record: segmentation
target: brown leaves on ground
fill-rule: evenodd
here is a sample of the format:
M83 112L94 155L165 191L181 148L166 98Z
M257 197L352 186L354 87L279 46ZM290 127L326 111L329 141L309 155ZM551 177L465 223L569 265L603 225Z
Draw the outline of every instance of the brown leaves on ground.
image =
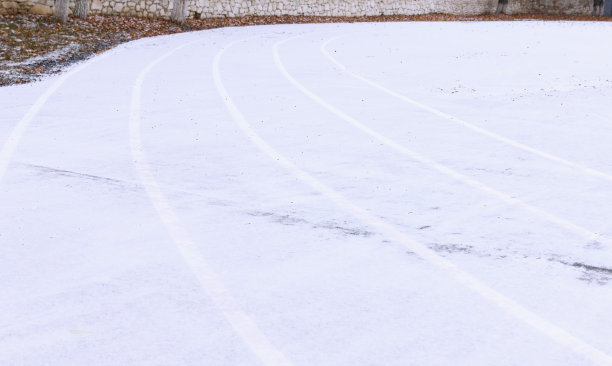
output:
M94 54L110 48L120 43L144 37L182 32L186 29L166 20L115 16L91 16L86 20L72 18L65 24L58 23L49 16L27 15L6 15L0 17L0 86L21 83L26 83L39 78L44 75L58 72L67 65L85 59Z
M424 15L390 15L355 17L284 16L258 16L188 19L183 27L164 19L117 16L91 16L86 20L72 18L65 24L58 23L48 16L28 15L0 15L0 86L33 81L38 79L42 76L58 72L66 66L101 52L123 42L145 37L221 27L273 24L279 24L357 22L448 21L485 21L529 19L538 20L612 20L612 18L597 18L582 16L522 15L518 16L498 15L463 16L442 14L428 14Z

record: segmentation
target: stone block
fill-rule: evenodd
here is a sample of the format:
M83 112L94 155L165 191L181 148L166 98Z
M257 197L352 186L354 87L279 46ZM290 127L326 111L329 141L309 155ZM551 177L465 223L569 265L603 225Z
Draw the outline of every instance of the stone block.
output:
M49 15L53 14L53 7L41 4L34 4L30 10L31 14L42 15Z
M17 3L13 1L3 1L2 3L2 7L6 9L16 9L19 7Z
M93 0L90 5L90 9L93 11L98 11L102 9L103 5L101 1L99 0Z

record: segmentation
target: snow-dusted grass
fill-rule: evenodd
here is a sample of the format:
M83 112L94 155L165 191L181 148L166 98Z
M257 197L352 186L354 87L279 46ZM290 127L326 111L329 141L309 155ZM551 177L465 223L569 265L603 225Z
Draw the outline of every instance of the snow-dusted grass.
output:
M23 365L53 364L322 365L611 365L612 323L610 316L612 265L612 168L611 55L599 42L612 35L607 23L533 22L493 22L489 23L408 23L245 27L154 38L130 43L61 77L30 86L0 88L0 108L7 111L0 121L0 203L0 276L4 289L0 320L0 363Z

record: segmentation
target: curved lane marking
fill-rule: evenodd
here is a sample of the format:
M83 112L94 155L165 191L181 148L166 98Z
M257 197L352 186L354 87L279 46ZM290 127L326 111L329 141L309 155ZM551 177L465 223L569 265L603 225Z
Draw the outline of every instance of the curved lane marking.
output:
M190 269L195 275L206 292L225 317L235 331L265 366L288 366L292 365L278 349L273 345L250 317L246 314L202 256L193 240L189 236L181 221L162 192L149 166L142 146L141 129L141 103L142 85L147 75L157 64L166 59L179 50L197 41L193 41L173 49L156 59L142 70L133 86L129 119L130 145L133 161L139 177L161 220L171 236L175 245Z
M519 149L572 168L581 171L582 173L606 180L612 182L612 175L600 171L565 159L532 147L477 126L464 120L417 101L394 91L374 81L356 73L349 69L335 58L327 51L327 47L330 43L347 36L343 35L326 40L320 47L320 50L331 62L348 75L365 83L385 93L444 119L448 120L476 132Z
M41 95L37 99L18 123L14 127L0 151L0 184L1 184L16 149L22 137L30 125L32 121L48 100L60 87L65 81L85 68L115 53L117 51L113 50L91 59L73 68L69 71L60 75L52 85Z
M599 365L612 366L612 357L555 325L540 317L511 299L493 289L424 245L416 241L393 226L383 221L352 202L337 192L298 167L278 152L256 133L236 106L225 88L221 77L219 65L222 55L237 42L233 42L220 51L216 56L213 63L213 70L214 82L224 102L233 118L240 128L259 149L273 160L291 172L296 177L333 202L341 209L373 228L377 230L389 239L402 245L431 264L447 273L451 277L516 318L537 330L551 339Z
M373 130L329 103L308 89L295 79L285 68L280 59L278 47L282 44L300 36L283 40L277 43L273 47L274 59L279 70L289 82L311 99L335 115L394 150L439 172L463 183L495 197L507 203L518 207L569 231L581 236L590 241L597 241L612 246L612 239L605 237L600 234L571 222L527 203L519 199L504 193L460 173L446 166L413 151L409 149L397 142Z

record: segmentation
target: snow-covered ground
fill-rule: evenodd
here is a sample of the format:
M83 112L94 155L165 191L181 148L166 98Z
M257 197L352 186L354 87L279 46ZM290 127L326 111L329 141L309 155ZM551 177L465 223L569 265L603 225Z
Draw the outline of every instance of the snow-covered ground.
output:
M126 44L42 83L0 88L0 361L0 365L470 365L612 365L612 54L604 41L612 38L612 23L528 22L343 24L270 26L222 29L146 39Z

